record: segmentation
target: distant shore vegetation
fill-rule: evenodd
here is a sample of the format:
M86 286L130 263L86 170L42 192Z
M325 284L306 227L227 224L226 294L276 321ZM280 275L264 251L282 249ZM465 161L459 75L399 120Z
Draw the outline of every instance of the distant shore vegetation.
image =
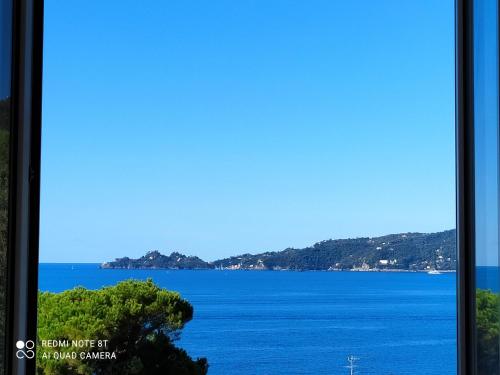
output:
M174 345L184 325L193 318L193 307L177 293L160 288L151 281L126 280L112 286L96 290L90 290L80 287L59 293L39 292L38 307L37 375L110 375L114 374L127 375L205 375L208 370L207 360L203 358L193 360L186 351Z
M442 271L451 271L456 269L456 230L448 230L443 232L433 233L406 233L394 234L378 237L366 237L351 239L325 240L308 247L300 249L290 248L275 252L265 252L257 254L244 254L210 262L205 261L195 256L187 256L175 251L169 255L164 255L158 251L151 251L136 260L128 257L119 258L114 261L103 263L100 268L109 269L210 269L243 270L286 270L305 271L309 270L326 271L348 270L355 271L423 271L435 270Z

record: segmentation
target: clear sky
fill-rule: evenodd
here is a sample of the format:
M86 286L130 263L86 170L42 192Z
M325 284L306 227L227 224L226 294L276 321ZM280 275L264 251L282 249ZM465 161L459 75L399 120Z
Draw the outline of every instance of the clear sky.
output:
M420 0L292 1L266 0L162 1L64 1L46 0L44 82L41 235L41 262L100 262L123 256L137 257L154 248L166 253L175 250L210 260L235 254L306 246L323 239L368 236L410 231L429 232L455 228L454 153L454 49L453 0Z

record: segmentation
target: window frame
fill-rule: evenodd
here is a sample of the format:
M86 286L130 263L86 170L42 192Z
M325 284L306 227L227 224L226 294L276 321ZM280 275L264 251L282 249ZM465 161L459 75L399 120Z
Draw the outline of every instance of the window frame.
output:
M455 44L456 62L455 73L456 101L455 105L456 121L456 192L457 238L457 339L458 361L458 375L476 374L475 303L475 179L474 156L474 96L473 85L474 81L473 48L473 0L456 0L455 7Z
M475 156L474 81L475 77L474 60L474 5L476 0L455 0L456 86L456 184L457 198L456 202L457 212L457 333L458 375L472 375L477 374L478 364L477 354L476 311L476 220L475 168L476 164ZM500 9L495 17L500 20ZM500 102L497 102L497 111L500 106Z
M36 374L36 361L16 358L15 343L19 340L36 340L38 248L41 126L43 27L43 0L14 0L12 10L12 31L11 110L10 165L8 217L7 291L7 328L5 373L11 375Z

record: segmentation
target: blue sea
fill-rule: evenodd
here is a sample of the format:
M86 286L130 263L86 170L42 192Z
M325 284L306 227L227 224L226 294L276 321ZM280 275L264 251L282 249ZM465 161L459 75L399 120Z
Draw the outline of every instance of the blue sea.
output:
M347 356L353 355L359 358L354 373L359 375L376 374L382 375L399 374L437 375L456 374L456 333L455 274L429 275L425 273L326 272L221 271L102 270L95 264L40 264L39 286L41 290L59 292L79 285L94 289L129 278L140 279L152 278L160 286L180 292L194 307L194 319L187 324L177 345L185 349L193 357L207 357L210 366L209 375L292 375L349 374Z

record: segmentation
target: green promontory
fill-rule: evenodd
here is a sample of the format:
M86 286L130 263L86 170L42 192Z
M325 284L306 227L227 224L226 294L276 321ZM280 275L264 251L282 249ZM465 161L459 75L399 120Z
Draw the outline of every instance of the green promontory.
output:
M290 248L280 251L259 253L254 255L250 254L244 254L210 262L206 262L197 257L188 257L176 252L168 256L163 255L157 251L151 252L138 259L122 258L102 264L101 268L136 269L220 269L243 270L297 270L301 271L310 270L387 270L416 271L431 270L454 270L456 266L456 230L449 230L436 233L409 233L393 234L380 237L330 240L321 241L309 247L298 249Z

